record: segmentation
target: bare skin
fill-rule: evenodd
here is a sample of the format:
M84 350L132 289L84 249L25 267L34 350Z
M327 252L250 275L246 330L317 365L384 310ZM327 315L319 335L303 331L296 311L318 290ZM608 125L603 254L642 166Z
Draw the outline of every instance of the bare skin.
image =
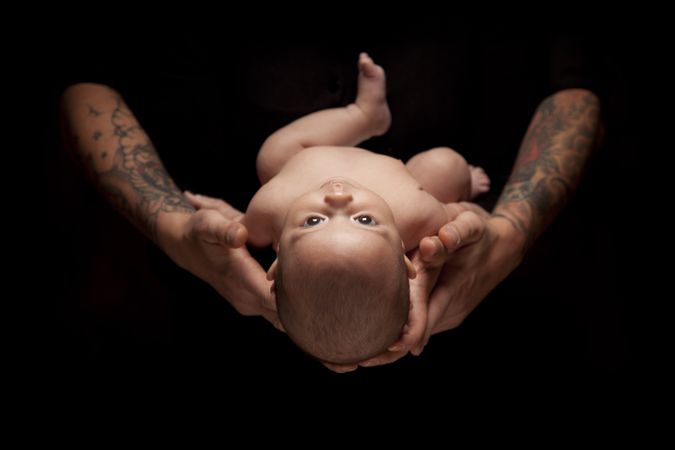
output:
M248 231L238 222L243 214L222 201L210 202L210 208L197 211L178 188L164 168L156 151L149 138L118 93L104 85L83 83L72 86L63 93L61 123L65 146L80 163L92 182L108 201L171 257L174 262L211 285L241 313L248 315L262 315L278 327L278 321L263 269L249 254L245 246Z
M411 352L419 354L431 335L458 326L491 290L517 266L527 250L564 206L578 185L600 132L599 101L593 93L579 88L559 92L543 101L535 113L519 151L518 159L500 200L491 214L472 204L464 202L446 205L449 221L437 230L437 236L424 238L411 258L418 274L410 288L417 291L415 296L424 298L412 315L415 325L407 330L401 342L382 355L360 364L366 366L390 363ZM250 256L243 245L248 232L238 221L242 214L222 200L185 193L191 205L199 210L195 215L178 199L179 208L172 199L179 194L142 129L116 92L103 85L80 84L72 87L63 96L62 126L66 145L90 175L91 180L120 211L170 254L172 248L182 250L169 255L179 264L210 284L244 314L259 314L278 324L264 271ZM123 173L109 184L113 159L119 160L117 150L131 148L145 155L130 166L117 165ZM135 187L132 178L138 180L141 170L155 174L163 183L145 181ZM122 128L112 122L118 106L126 118ZM130 133L114 134L134 128L133 142L121 143ZM331 367L341 372L357 369L356 364Z
M602 135L599 100L592 92L581 89L569 89L557 93L545 99L536 110L521 146L512 173L492 214L473 204L464 202L445 205L450 220L438 230L437 236L423 238L412 260L418 276L410 289L419 289L429 302L421 302L414 312L418 316L410 319L412 323L426 323L426 328L422 336L416 334L417 328L383 354L359 364L368 367L391 363L411 352L415 355L420 354L432 335L457 327L475 309L485 296L518 266L527 251L570 199L579 184L588 162ZM342 372L354 371L359 365L330 365L331 370ZM409 345L418 338L417 344Z
M492 214L473 204L464 202L447 206L452 220L439 229L437 237L423 239L420 243L419 252L413 259L419 278L425 278L429 296L428 309L418 309L427 325L423 338L411 348L403 346L366 362L362 366L373 366L390 363L404 356L408 350L417 355L421 353L430 336L459 326L488 293L519 265L526 252L567 203L579 184L588 162L602 135L599 100L592 92L581 89L569 89L557 93L545 99L536 110L520 148L512 173ZM342 372L356 369L355 364L335 368Z
M581 179L592 150L596 148L602 131L599 120L599 100L591 92L581 89L570 89L547 98L539 106L530 124L523 141L511 175L492 214L509 220L525 240L524 252L526 251L551 222L570 199Z
M344 176L355 198L360 191L369 191L380 197L391 209L396 224L407 251L416 248L422 237L432 235L448 219L442 204L469 199L489 190L489 180L481 168L470 168L460 155L448 148L437 148L418 154L404 165L400 160L352 147L361 141L386 132L391 122L391 118L385 95L385 73L365 54L361 54L359 61L359 90L355 102L347 107L324 110L302 117L278 131L268 138L259 152L257 166L262 186L250 203L243 221L249 232L249 239L254 245L263 246L272 244L276 247L283 232L287 214L297 200L313 191L320 191L328 180ZM314 200L314 207L319 210L326 201L318 195Z
M439 228L450 220L444 204L472 198L489 189L489 180L481 168L471 168L460 155L448 148L437 148L418 154L404 165L401 161L353 147L361 141L386 132L392 122L386 99L385 71L364 53L359 58L358 94L354 103L346 107L319 111L299 119L270 136L261 149L257 161L259 177L263 185L250 203L242 222L249 231L249 240L253 245L292 249L296 258L333 258L333 252L316 250L325 239L338 246L352 242L351 235L374 234L371 238L361 240L360 252L377 253L384 244L376 235L380 230L391 248L402 245L406 252L416 249L423 237L434 236ZM269 280L274 278L275 263L268 273ZM411 311L422 298L413 298ZM385 266L379 265L370 270L386 270ZM406 264L413 267L406 256Z

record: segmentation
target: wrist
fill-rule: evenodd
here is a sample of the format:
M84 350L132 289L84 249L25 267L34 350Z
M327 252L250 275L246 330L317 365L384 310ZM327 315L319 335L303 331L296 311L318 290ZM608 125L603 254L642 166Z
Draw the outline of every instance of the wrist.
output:
M507 262L511 270L519 265L526 251L527 242L526 237L509 216L494 213L488 220L489 227L496 237L501 252L500 252L503 262Z
M180 245L184 240L186 235L187 223L190 219L193 213L175 212L168 213L160 212L157 221L157 244L161 250L165 252L171 259L179 265L181 265L178 259Z

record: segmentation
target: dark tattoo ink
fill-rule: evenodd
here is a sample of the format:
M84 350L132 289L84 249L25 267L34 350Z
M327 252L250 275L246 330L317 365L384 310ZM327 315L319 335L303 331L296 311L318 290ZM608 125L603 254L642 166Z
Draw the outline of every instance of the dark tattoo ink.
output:
M563 92L546 99L539 105L521 145L519 153L511 175L499 199L493 215L507 219L525 238L525 251L533 242L569 200L579 182L593 146L599 119L599 103L596 97L589 92L584 92L571 94Z
M87 105L89 109L88 114L90 115L88 116L96 117L100 116L102 113L94 108L93 106L89 105Z
M113 93L115 97L115 106L112 111L103 109L99 106L88 105L88 117L97 118L97 128L91 137L98 147L84 149L78 144L76 135L71 132L69 141L77 150L77 156L92 177L99 181L99 187L118 210L137 224L153 241L158 242L157 223L159 214L176 212L189 213L194 212L194 208L189 204L166 171L149 139L119 96ZM97 170L94 160L95 155L102 160L111 160L112 167ZM110 135L116 138L112 148L100 148L111 144L101 139L105 135ZM98 126L100 120L108 120L108 125Z

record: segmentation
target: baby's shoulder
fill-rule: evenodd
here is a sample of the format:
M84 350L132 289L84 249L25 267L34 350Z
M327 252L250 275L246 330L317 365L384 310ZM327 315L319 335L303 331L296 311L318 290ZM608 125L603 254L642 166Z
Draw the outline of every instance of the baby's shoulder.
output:
M437 234L439 228L447 222L447 214L443 205L437 199L427 192L418 188L407 192L399 197L394 213L397 218L398 227L406 246L406 251L415 248L423 237Z
M250 201L244 216L242 222L247 229L249 234L249 242L255 246L262 247L269 245L275 237L280 222L285 215L285 209L283 209L279 200L278 186L273 178L259 189Z
M278 205L280 195L283 191L283 178L278 176L273 177L266 183L259 188L250 201L247 210L247 214L251 213L257 215L264 214L267 216L276 214L279 212L275 205Z

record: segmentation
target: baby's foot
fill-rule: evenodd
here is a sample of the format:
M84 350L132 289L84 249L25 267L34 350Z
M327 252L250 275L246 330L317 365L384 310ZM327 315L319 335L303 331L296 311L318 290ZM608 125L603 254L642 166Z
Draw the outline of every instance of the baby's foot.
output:
M484 170L480 167L475 167L469 164L469 168L471 177L471 199L475 198L480 195L489 191L490 187L490 180Z
M359 66L358 89L358 93L355 103L364 113L368 118L373 128L372 132L374 136L379 136L385 133L389 128L391 121L391 114L386 99L386 82L384 69L380 66L375 64L371 58L365 53L361 53L359 57L358 68Z

